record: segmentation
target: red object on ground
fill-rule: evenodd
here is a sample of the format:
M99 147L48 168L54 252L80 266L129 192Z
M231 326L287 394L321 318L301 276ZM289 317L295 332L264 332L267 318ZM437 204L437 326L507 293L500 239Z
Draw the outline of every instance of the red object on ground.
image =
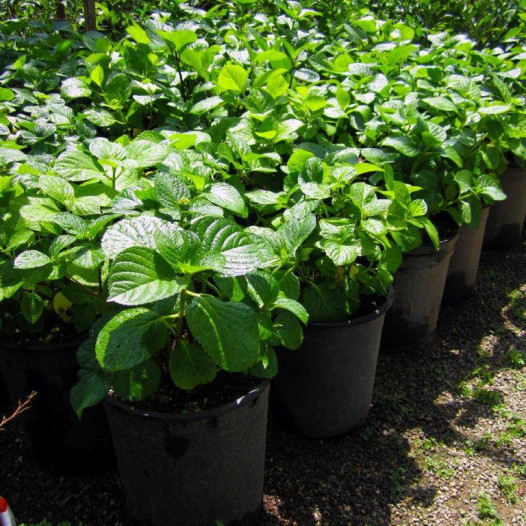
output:
M6 512L8 508L8 504L6 500L4 498L0 497L0 513Z

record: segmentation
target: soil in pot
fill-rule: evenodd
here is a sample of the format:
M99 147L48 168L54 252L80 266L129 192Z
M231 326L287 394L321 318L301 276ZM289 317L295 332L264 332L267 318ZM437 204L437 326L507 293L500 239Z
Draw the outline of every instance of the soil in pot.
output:
M484 249L501 250L511 249L517 247L520 243L524 221L526 216L526 168L512 167L501 177L501 181L504 193L507 195L507 199L496 203L491 207L485 233L484 242Z
M259 514L262 506L269 382L251 379L245 384L246 375L232 375L224 373L209 385L198 388L195 398L187 395L181 399L176 389L162 388L154 412L153 399L133 406L108 395L105 405L112 433L123 486L130 514L135 522L144 526L189 526L214 525L217 520L227 524L242 522L248 524Z
M392 307L386 316L383 330L381 346L383 350L391 351L408 350L424 345L426 341L436 329L450 260L458 238L458 230L452 222L445 221L439 224L439 233L441 241L437 252L431 243L405 254L402 264L394 276L394 283L395 299Z
M339 435L363 424L370 410L377 360L384 317L393 300L392 294L388 299L374 298L348 321L337 323L317 323L308 325L302 346L296 352L284 349L278 352L278 375L273 381L273 406L285 424L301 435L312 438L322 438Z
M450 260L443 299L443 304L449 304L460 303L472 295L475 288L486 224L489 212L489 206L482 211L479 224L476 228L466 225L462 226L459 231L459 236L453 253Z
M78 419L70 404L70 391L77 379L78 365L76 359L76 352L80 342L34 346L4 343L0 344L0 359L2 374L13 406L33 391L37 392L29 410L21 414L19 418L27 444L34 458L44 468L63 473L96 473L112 467L114 463L114 453L106 417L102 407L91 408L84 412L82 420Z

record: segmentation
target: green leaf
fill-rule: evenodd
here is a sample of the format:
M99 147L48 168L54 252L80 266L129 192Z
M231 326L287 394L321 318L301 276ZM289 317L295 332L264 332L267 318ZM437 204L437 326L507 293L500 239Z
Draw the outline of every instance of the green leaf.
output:
M74 78L69 78L63 81L61 89L61 95L66 99L73 99L85 97L90 97L91 91L88 86L85 82L78 78L72 77Z
M145 30L140 26L133 21L132 25L127 27L126 31L137 43L142 44L149 44L150 40Z
M309 320L311 323L332 322L336 322L345 321L348 317L346 306L345 297L342 291L338 289L330 289L325 285L321 284L315 288L309 288L304 291L302 302L309 314Z
M178 53L184 48L197 40L197 36L195 32L188 30L178 30L169 32L159 30L158 33L164 40L172 45Z
M23 252L16 257L14 261L14 268L21 269L30 269L42 267L50 263L51 261L49 257L45 254L39 251L35 250L28 250Z
M190 113L198 115L206 114L220 105L224 102L222 98L217 96L214 96L200 101L193 105L190 109Z
M440 241L438 232L436 228L429 218L425 217L420 218L420 219L426 231L436 250L438 250Z
M181 278L176 276L170 265L156 252L150 248L140 247L132 247L121 252L117 257L112 267L109 279L109 295L108 300L124 305L140 305L150 303L173 296L183 290L187 283Z
M409 157L415 157L420 154L420 151L414 143L408 137L404 136L398 136L396 137L388 137L383 141L382 145L390 147L402 154Z
M432 108L435 108L442 111L451 112L456 112L457 108L454 103L450 100L444 97L429 97L423 99L423 102Z
M90 73L90 78L97 86L101 87L104 80L104 72L103 68L99 65L97 65Z
M15 96L13 91L7 88L0 87L0 101L4 102L12 100Z
M171 210L177 210L181 199L189 200L191 197L190 191L185 183L177 176L171 173L157 172L154 179L155 194L157 199L162 206Z
M133 160L137 163L139 168L145 168L153 166L163 161L168 156L169 152L168 148L164 145L156 144L152 142L138 139L130 143L126 148L126 154L128 159Z
M348 265L354 262L359 255L358 246L354 245L346 245L339 242L329 240L323 242L323 247L326 253L336 266Z
M302 243L307 239L314 230L316 226L316 217L312 214L306 214L303 216L298 218L294 217L286 222L279 228L278 232L285 245L288 253L293 256Z
M109 106L116 109L122 108L129 100L132 94L131 82L126 74L118 73L108 79L103 88L104 97Z
M86 181L91 179L98 178L103 175L96 165L91 157L82 152L75 150L71 151L67 151L59 156L53 168L56 173L65 179L72 181Z
M258 360L260 347L259 334L256 312L248 306L241 303L223 302L211 296L194 297L187 309L186 316L191 333L217 365L228 371L244 371Z
M124 250L135 246L152 248L156 248L154 237L155 232L166 225L165 221L153 216L143 215L138 217L130 219L125 219L109 227L102 239L101 243L101 247L106 257L110 259L114 259Z
M260 309L266 306L270 306L277 300L279 292L279 283L272 275L262 272L255 272L245 276L247 283L247 289L250 295L257 304Z
M509 112L512 108L510 105L495 104L490 106L480 107L478 110L479 113L483 115L495 115Z
M293 314L305 324L307 324L309 317L308 313L304 306L300 303L292 299L284 297L280 297L275 301L274 306L277 308L281 308L287 310Z
M159 314L146 308L135 308L123 311L115 315L101 330L97 339L95 350L97 359L102 368L108 372L112 372L129 369L146 361L157 351L164 347L167 341L167 330Z
M153 395L157 390L161 381L161 370L158 364L152 360L148 360L131 368L116 372L113 376L113 384L114 394L119 397L129 401L143 400Z
M111 142L105 138L97 138L92 140L89 144L89 151L99 159L118 160L120 161L126 159L126 151L123 146L117 143Z
M300 149L296 149L292 154L289 159L287 163L288 168L290 173L299 173L305 170L307 162L310 158L314 157L314 154L308 151Z
M298 349L303 341L303 331L296 317L291 312L280 312L274 321L274 329L277 337L281 345L288 349L293 350Z
M221 253L225 259L225 265L221 275L228 276L235 276L247 274L257 269L267 266L274 261L275 257L269 245L261 239L257 239L242 231L240 227L234 223L224 219L205 217L195 222L191 227L201 240L204 253Z
M410 205L408 210L410 215L413 217L418 217L423 216L427 214L428 208L427 203L422 199L419 199L412 201Z
M33 293L29 293L24 295L21 301L21 311L23 315L30 324L35 324L41 316L43 312L44 306L43 299L37 294Z
M385 225L382 221L375 219L367 219L362 221L361 225L364 230L373 236L382 236L387 233L387 229Z
M260 53L256 56L255 61L258 65L268 61L273 69L282 69L290 70L292 66L292 63L289 57L284 53L280 51L275 49L271 49Z
M217 80L217 92L221 93L225 91L233 91L239 93L243 93L245 92L248 74L241 66L234 64L227 64L222 69Z
M181 341L176 346L169 359L169 367L170 375L175 385L181 389L190 390L199 385L205 384L213 381L217 373L217 367L211 357L200 347Z
M231 211L243 217L247 217L248 211L244 199L236 188L226 183L215 183L209 188L208 192L203 193L202 196L218 206Z
M71 388L70 400L74 410L80 419L85 409L96 405L103 401L108 392L110 386L109 379L100 371L81 369L78 374L78 383Z

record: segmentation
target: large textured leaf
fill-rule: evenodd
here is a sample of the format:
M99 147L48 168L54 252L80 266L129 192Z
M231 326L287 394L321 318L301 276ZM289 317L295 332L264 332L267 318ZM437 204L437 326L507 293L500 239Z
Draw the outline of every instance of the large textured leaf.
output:
M259 334L256 312L245 304L221 301L211 296L202 296L194 298L188 307L186 315L190 331L194 337L203 347L216 364L229 371L244 371L258 360L260 347Z
M170 375L175 385L181 389L190 390L199 385L211 382L215 377L217 373L217 366L209 355L200 347L181 341L176 346L169 359L169 367Z
M285 245L289 253L293 255L301 244L306 240L316 227L316 217L312 214L305 214L304 216L297 218L295 217L285 222L279 230L279 234Z
M150 248L142 247L132 247L120 253L113 264L109 280L109 300L125 305L140 305L154 302L174 295L181 291L188 284L176 275L171 267L160 255Z
M164 160L168 156L169 152L168 148L166 146L154 143L144 140L135 140L126 147L126 152L127 158L136 162L139 168L145 168L156 165Z
M249 215L243 198L236 188L226 183L216 183L211 186L208 192L204 193L203 196L216 205L231 211L243 217Z
M97 339L95 350L97 359L102 368L109 372L113 372L131 368L148 360L152 354L165 346L167 339L167 330L159 314L146 308L136 308L123 311L114 316L102 329Z
M136 246L142 247L155 248L154 233L159 229L166 226L166 222L156 217L143 215L135 218L122 220L109 228L103 236L101 244L102 249L106 257L113 259L117 257L119 253L128 248Z
M131 96L132 92L131 83L126 74L119 73L112 76L106 83L103 90L106 101L112 108L119 108L123 107Z
M187 185L177 176L171 173L159 172L155 174L155 194L158 201L164 207L173 210L177 210L179 207L179 201L182 199L190 199L191 195Z
M213 253L221 253L225 259L225 264L222 274L226 276L236 276L246 274L266 266L274 261L275 257L270 246L261 238L257 239L246 233L236 224L224 219L208 217L197 220L192 226L193 231L197 233L202 242L204 254Z
M67 151L59 156L53 168L56 173L62 177L71 181L86 181L91 179L98 178L102 175L101 172L95 164L92 158L82 152L74 150L75 151Z

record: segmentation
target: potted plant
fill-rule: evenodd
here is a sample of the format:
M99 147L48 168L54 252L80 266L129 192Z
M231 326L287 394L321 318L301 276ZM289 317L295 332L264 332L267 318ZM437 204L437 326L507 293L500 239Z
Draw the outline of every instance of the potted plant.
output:
M8 168L14 175L5 176L0 194L0 212L3 220L0 236L1 257L0 288L1 337L0 342L1 369L13 404L35 390L36 394L30 410L20 416L25 438L34 456L43 466L62 471L93 471L107 468L113 457L111 438L104 413L96 409L88 411L80 421L69 404L69 392L77 376L76 351L85 333L96 318L107 310L102 289L102 260L98 246L100 229L110 218L84 211L85 219L74 213L76 207L86 206L85 197L76 198L74 185L54 174L37 162L31 165L25 162L30 157L17 150L12 150L18 163L8 162Z
M118 308L115 315L92 326L89 339L80 347L78 357L82 370L70 397L78 413L104 400L129 509L133 519L150 524L202 524L219 520L225 522L246 518L260 509L262 498L269 377L276 373L275 344L296 347L301 343L302 331L296 315L305 320L303 309L288 293L271 269L276 259L268 242L235 222L233 216L246 217L246 205L240 193L231 185L209 179L199 190L195 184L195 170L205 173L204 157L192 152L179 152L177 173L167 164L125 195L128 200L135 196L135 213L109 227L102 238L102 250L110 264L108 280L108 301ZM192 161L193 171L183 168Z
M286 424L304 436L318 438L338 435L364 423L370 408L377 359L384 317L393 301L391 286L394 273L402 261L402 253L421 244L421 230L428 221L425 215L425 202L412 200L409 188L402 182L395 183L396 193L387 199L373 186L358 179L365 174L383 170L371 163L344 162L329 154L318 157L307 149L295 149L288 161L282 202L286 209L280 214L261 205L255 205L265 226L251 227L251 231L271 240L297 299L307 309L309 320L302 346L296 352L278 352L278 374L273 383L277 410Z

